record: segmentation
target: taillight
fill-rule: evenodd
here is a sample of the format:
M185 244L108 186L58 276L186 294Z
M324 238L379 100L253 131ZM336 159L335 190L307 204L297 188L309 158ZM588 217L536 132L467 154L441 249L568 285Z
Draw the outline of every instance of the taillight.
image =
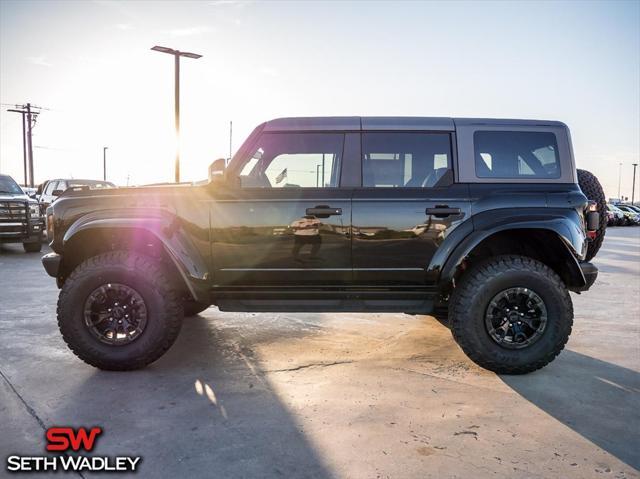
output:
M598 206L595 201L589 201L585 212L586 220L587 237L592 240L596 238L599 225L599 219Z

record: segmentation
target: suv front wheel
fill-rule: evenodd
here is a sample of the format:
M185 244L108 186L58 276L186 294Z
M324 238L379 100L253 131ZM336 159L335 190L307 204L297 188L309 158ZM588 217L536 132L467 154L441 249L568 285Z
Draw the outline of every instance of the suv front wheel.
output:
M157 260L136 252L113 251L90 258L79 265L64 283L58 301L58 324L64 339L75 354L88 364L105 370L129 370L144 367L157 359L167 351L176 339L182 323L183 307L180 295L172 286L169 277Z
M573 320L573 307L568 291L559 276L543 263L524 256L506 255L493 258L472 268L463 276L450 301L449 318L454 338L467 355L480 366L501 374L523 374L542 368L556 357L564 347L571 332Z

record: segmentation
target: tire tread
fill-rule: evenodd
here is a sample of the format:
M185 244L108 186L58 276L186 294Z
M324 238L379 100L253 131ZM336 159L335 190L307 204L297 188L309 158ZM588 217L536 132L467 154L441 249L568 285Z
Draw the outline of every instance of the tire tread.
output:
M469 358L477 364L485 368L501 374L525 374L539 369L545 366L555 359L563 349L571 332L573 321L573 305L565 285L561 279L551 268L536 260L528 257L516 255L501 255L484 262L467 272L458 286L454 291L449 305L449 321L454 338ZM543 276L562 292L563 309L568 312L569 323L567 333L558 337L549 352L538 360L523 366L513 366L496 361L478 351L472 344L468 333L465 328L473 298L480 293L481 288L490 280L499 275L514 271L520 272L526 270Z
M160 264L152 258L139 253L121 250L117 250L101 254L87 259L76 268L66 280L61 290L57 305L58 325L64 340L73 353L89 365L102 369L120 371L138 369L151 363L163 355L171 346L177 337L181 328L183 313L182 302L178 293L172 286L167 275ZM101 355L100 351L88 341L77 342L78 335L72 337L68 328L79 327L70 320L71 316L69 295L82 281L101 272L106 267L123 265L128 265L128 269L138 272L144 276L154 289L161 291L165 302L164 317L166 327L163 340L149 350L124 363L107 359L98 359Z

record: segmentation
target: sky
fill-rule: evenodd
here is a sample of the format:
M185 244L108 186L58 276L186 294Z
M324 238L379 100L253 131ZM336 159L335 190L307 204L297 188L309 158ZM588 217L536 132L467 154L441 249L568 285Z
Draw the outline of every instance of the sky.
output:
M181 151L183 180L204 180L210 162L229 155L229 121L233 121L233 151L258 123L277 117L337 115L428 116L550 119L564 121L571 129L577 165L598 174L609 197L617 197L620 173L622 196L631 196L632 164L640 159L640 1L498 2L258 2L238 0L216 1L24 1L0 0L0 171L22 181L21 115L5 111L10 105L30 102L43 108L34 131L34 162L36 183L52 177L102 178L102 148L108 145L107 178L120 185L172 181L175 150L172 57L149 49L156 44L203 55L200 59L181 60Z

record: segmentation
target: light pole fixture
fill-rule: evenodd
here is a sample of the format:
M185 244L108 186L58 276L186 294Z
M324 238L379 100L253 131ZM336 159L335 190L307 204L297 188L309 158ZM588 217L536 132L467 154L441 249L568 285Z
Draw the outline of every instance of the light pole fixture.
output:
M634 205L635 186L636 174L636 168L638 165L638 163L633 163L633 169L632 196L632 205Z
M108 148L106 145L104 148L103 146L103 181L106 181L106 152Z
M620 162L619 165L619 173L618 192L618 200L621 201L622 201L621 196L621 176L622 162Z
M176 139L177 143L176 148L175 171L175 181L177 184L180 180L180 149L179 145L180 129L180 103L179 92L180 82L179 78L180 74L180 57L186 57L196 59L201 58L203 55L187 52L182 52L178 50L160 46L155 46L150 49L158 52L170 54L174 56L175 72L175 102L174 106L175 112L175 121Z

